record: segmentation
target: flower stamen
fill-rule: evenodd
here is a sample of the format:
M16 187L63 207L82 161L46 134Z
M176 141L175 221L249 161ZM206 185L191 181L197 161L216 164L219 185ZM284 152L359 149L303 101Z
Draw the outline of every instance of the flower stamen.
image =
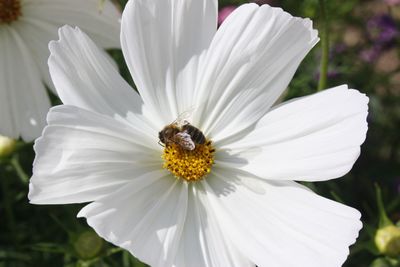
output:
M214 162L214 154L215 150L212 146L212 142L208 140L203 144L196 144L195 150L188 150L183 148L177 144L172 144L165 146L165 148L162 157L164 160L163 168L168 169L175 177L183 179L190 182L197 181L202 179L209 173Z
M22 14L21 9L21 5L19 0L0 0L0 24L5 23L10 23L17 20Z

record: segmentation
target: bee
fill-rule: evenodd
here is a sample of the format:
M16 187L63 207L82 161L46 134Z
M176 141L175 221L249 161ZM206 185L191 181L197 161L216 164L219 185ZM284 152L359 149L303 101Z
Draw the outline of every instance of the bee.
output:
M197 128L186 121L182 124L181 126L179 122L175 121L175 122L165 126L163 130L159 132L159 141L167 146L173 144L178 144L182 148L186 150L194 150L197 144L204 144L206 141L204 134Z

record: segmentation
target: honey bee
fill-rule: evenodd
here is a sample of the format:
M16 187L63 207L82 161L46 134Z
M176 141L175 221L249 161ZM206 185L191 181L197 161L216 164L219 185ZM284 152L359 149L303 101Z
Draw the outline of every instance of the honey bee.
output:
M167 146L173 144L178 144L182 148L186 150L194 150L197 144L204 144L206 141L204 134L197 128L186 121L182 124L181 126L179 122L175 121L175 122L165 126L163 130L159 132L159 141Z

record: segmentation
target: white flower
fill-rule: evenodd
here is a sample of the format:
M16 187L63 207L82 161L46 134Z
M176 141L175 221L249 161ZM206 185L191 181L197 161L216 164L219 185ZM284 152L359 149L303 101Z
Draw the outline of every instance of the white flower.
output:
M216 32L217 0L135 0L128 2L122 17L121 39L123 52L140 94L136 93L119 75L92 41L81 30L64 27L59 31L60 41L50 43L51 55L49 61L51 75L64 106L53 107L48 116L48 125L35 145L36 156L28 199L34 204L90 203L78 213L105 239L128 250L142 261L154 266L205 267L256 266L281 267L299 266L316 267L340 266L349 254L348 246L354 243L362 224L357 210L321 197L294 181L320 181L340 177L349 171L357 158L367 130L367 96L344 85L273 107L274 102L285 89L302 59L319 39L309 19L295 18L279 9L251 4L240 6ZM171 123L187 140L195 143L195 150L183 149L173 135L165 147L160 146L158 133ZM184 114L191 114L184 119L204 133L208 142L201 144L199 137L185 133L173 122Z
M48 41L56 39L58 28L66 24L77 25L89 33L103 48L115 48L120 47L118 40L120 25L119 21L120 13L114 5L108 0L101 6L100 0L0 0L0 134L17 139L20 135L26 141L30 141L40 136L45 124L45 118L50 106L50 102L43 81L54 93L55 91L49 75L47 60L49 56Z

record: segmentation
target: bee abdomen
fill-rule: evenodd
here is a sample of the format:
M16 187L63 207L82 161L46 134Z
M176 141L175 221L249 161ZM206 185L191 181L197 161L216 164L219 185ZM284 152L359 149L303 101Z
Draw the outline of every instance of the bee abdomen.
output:
M205 136L204 135L200 130L193 126L189 124L187 124L182 126L182 130L187 132L191 137L194 142L198 144L204 144L206 140Z

